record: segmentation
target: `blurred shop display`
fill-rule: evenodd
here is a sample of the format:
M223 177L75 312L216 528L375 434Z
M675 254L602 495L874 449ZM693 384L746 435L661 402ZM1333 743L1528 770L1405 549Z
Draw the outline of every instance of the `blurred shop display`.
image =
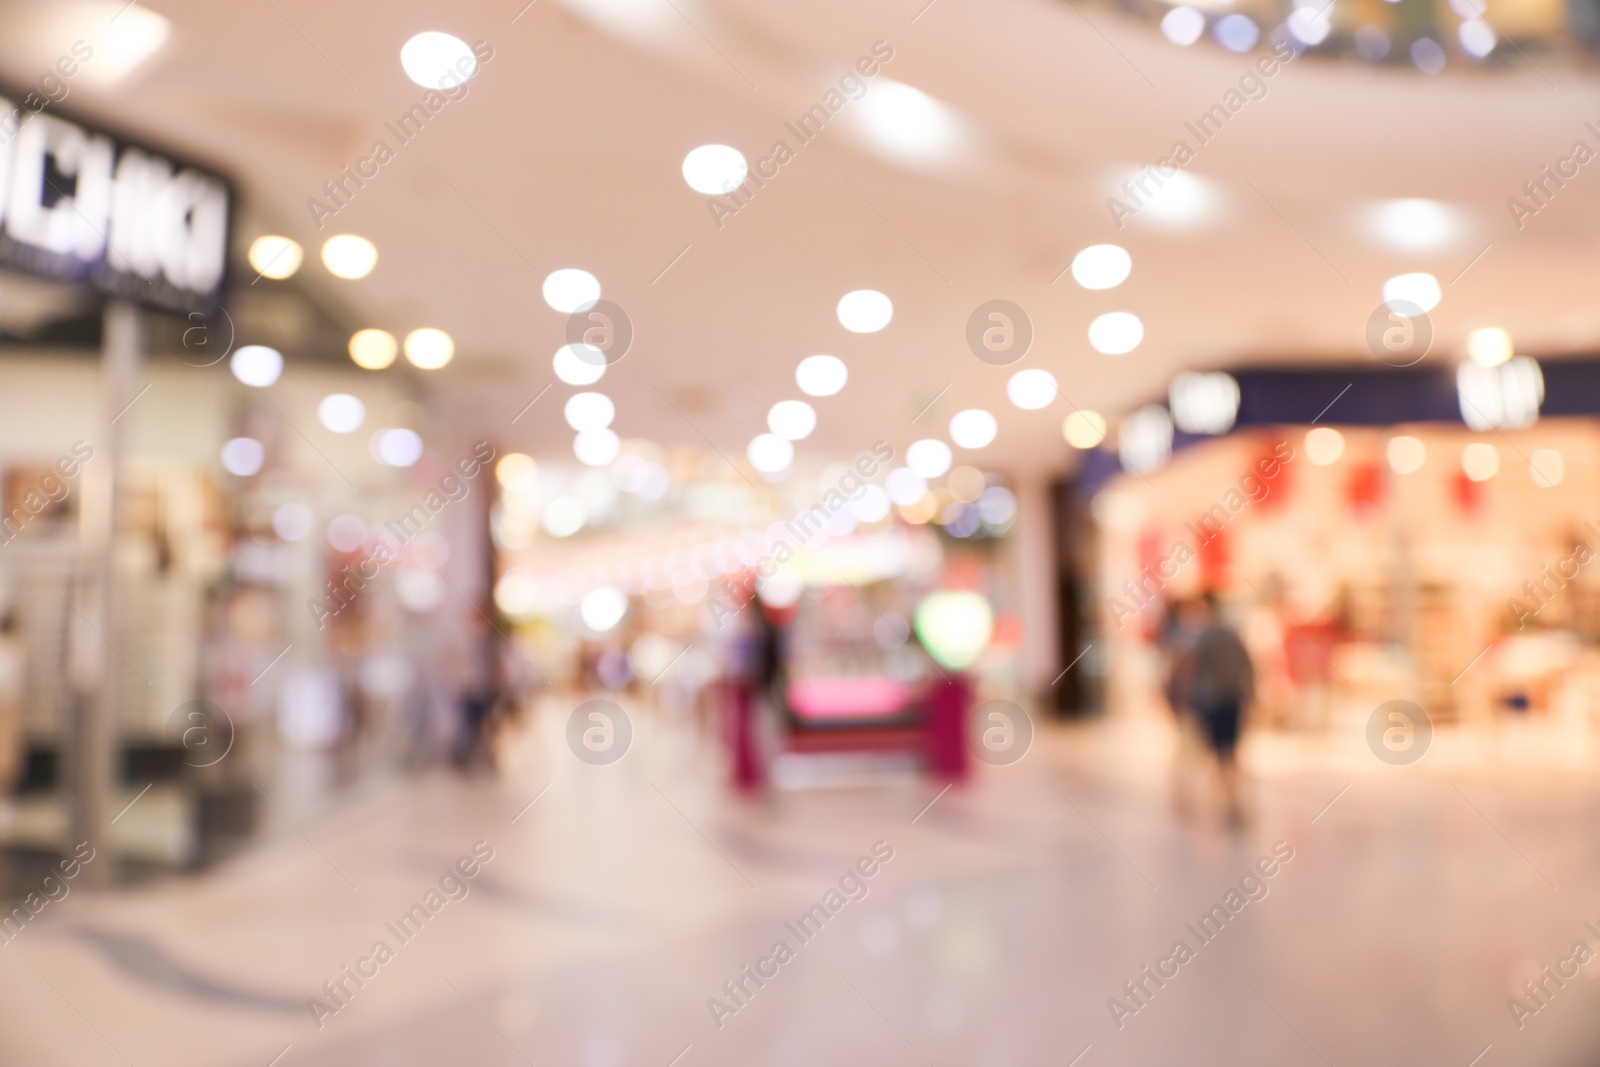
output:
M226 184L104 138L117 182L135 172L183 187L146 221L177 227L150 247L128 239L131 266L105 250L40 277L0 272L0 359L8 384L0 409L0 848L20 857L66 850L81 813L74 768L101 707L114 709L104 827L119 877L211 862L291 819L322 810L339 791L447 756L458 741L463 693L484 681L459 663L483 637L456 623L486 591L489 442L461 442L422 408L409 370L364 370L346 351L353 323L270 256L265 271L245 270L245 233L224 271L232 195ZM120 342L107 333L105 293L147 301ZM104 352L113 344L132 344L132 372L108 370ZM151 292L133 292L120 270L165 279ZM28 130L79 136L46 115L23 125ZM128 391L112 405L112 374L123 374ZM103 141L87 134L90 155Z
M1147 479L1120 476L1096 491L1090 508L1099 531L1095 610L1113 655L1112 703L1126 708L1153 699L1150 650L1168 604L1208 589L1219 594L1261 669L1258 724L1293 729L1327 730L1341 717L1399 697L1419 703L1437 723L1489 727L1518 720L1594 732L1591 696L1600 677L1600 587L1590 564L1600 547L1600 429L1588 418L1543 419L1531 427L1486 435L1443 423L1416 423L1388 428L1328 425L1258 429L1192 446Z
M751 573L743 581L756 595L746 602L741 619L740 668L732 673L725 693L733 784L744 790L805 779L806 756L852 753L900 754L929 774L960 780L967 770L964 728L974 686L964 672L975 665L992 632L992 609L982 595L934 592L945 563L936 539L925 530L853 537L802 550L787 570L762 583Z
M587 469L512 455L501 460L494 528L502 565L494 596L528 662L557 687L613 689L649 697L669 716L694 716L706 731L719 730L728 746L729 773L739 788L802 782L829 755L881 756L880 768L907 764L958 777L965 770L963 712L977 690L1012 697L1020 690L1013 539L1016 501L1002 476L960 467L932 484L900 467L888 474L901 505L880 484L861 485L823 506L843 467L762 486L712 455L629 440L609 468Z
M1144 0L1115 0L1116 6L1149 20L1171 44L1187 48L1208 37L1215 47L1238 53L1274 51L1291 59L1301 53L1331 57L1340 56L1367 63L1404 66L1426 75L1437 75L1453 67L1491 69L1521 62L1531 53L1543 63L1565 54L1575 65L1600 44L1600 12L1590 0L1451 0L1447 3L1407 0L1385 3L1337 3L1306 0L1249 0L1237 4L1202 0L1173 4ZM1264 82L1248 77L1240 89L1254 99L1265 93ZM1243 106L1225 102L1230 112ZM1261 69L1270 78L1271 67Z

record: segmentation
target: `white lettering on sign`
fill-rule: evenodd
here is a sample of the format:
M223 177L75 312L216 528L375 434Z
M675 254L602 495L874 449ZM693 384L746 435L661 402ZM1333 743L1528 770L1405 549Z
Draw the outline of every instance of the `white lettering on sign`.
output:
M110 138L53 115L36 114L23 120L16 136L0 146L0 252L0 261L58 278L87 281L104 290L179 310L216 304L226 265L229 201L228 187L217 177ZM16 114L15 105L0 97L0 114Z

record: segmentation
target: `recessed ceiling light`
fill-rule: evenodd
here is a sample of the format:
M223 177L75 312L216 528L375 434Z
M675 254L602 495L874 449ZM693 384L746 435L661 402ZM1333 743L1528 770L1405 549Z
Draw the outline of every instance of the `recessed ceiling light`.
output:
M1147 475L1163 467L1171 457L1174 429L1170 413L1163 405L1149 404L1137 409L1122 419L1118 429L1118 447L1121 465L1128 471Z
M894 163L917 169L937 168L961 159L971 146L973 137L969 123L959 112L932 96L911 86L880 75L873 82L871 90L849 109L846 127L865 147Z
M52 0L47 4L7 4L8 14L0 24L0 34L9 39L35 38L41 61L29 69L46 69L60 60L64 41L75 40L93 50L81 65L77 76L85 83L106 89L125 80L165 46L171 35L171 21L141 4L130 4L122 0ZM13 26L14 11L26 21L20 26Z
M849 331L862 334L879 332L892 320L893 306L889 297L883 293L875 290L854 290L841 298L837 307L837 315L841 324Z
M378 430L371 440L371 451L380 462L391 467L406 468L415 464L421 457L423 450L422 440L415 431L405 428L393 428Z
M1131 273L1131 258L1127 251L1119 246L1110 244L1100 244L1086 247L1072 260L1071 271L1075 280L1084 288L1092 290L1102 290L1112 288L1122 283Z
M1426 74L1436 74L1445 68L1447 59L1442 47L1430 37L1422 37L1411 44L1410 53L1413 63L1418 70Z
M1204 15L1193 7L1179 6L1172 9L1161 19L1160 28L1164 36L1173 43L1186 47L1196 42L1204 31L1205 25Z
M284 363L281 353L270 347L259 345L247 345L235 351L230 362L230 367L237 380L247 385L262 388L272 385L280 378Z
M1515 356L1499 366L1488 367L1469 361L1456 367L1458 403L1464 422L1472 429L1480 432L1491 429L1521 428L1533 425L1537 420L1545 395L1544 377L1537 360L1527 356Z
M907 506L915 504L927 494L927 481L921 475L906 467L894 468L885 478L885 488L891 500L898 505Z
M1024 410L1036 410L1046 407L1056 398L1058 391L1056 379L1050 372L1039 369L1026 369L1015 373L1009 380L1007 386L1007 396L1015 406Z
M684 31L686 12L691 19L695 17L696 9L676 0L564 0L564 8L580 15L609 34L646 48L657 48L669 43Z
M1016 518L1017 504L1015 494L1003 486L990 486L983 491L977 502L977 508L984 523L997 527L1006 527Z
M1230 50L1242 53L1254 47L1260 36L1259 26L1246 15L1236 13L1225 16L1216 23L1213 30L1217 40Z
M497 482L504 488L510 490L529 490L536 484L538 470L537 462L525 453L513 452L502 456L495 465L495 474Z
M303 261L303 251L300 245L290 238L276 235L263 235L253 240L247 255L250 266L262 276L274 280L288 279L297 272Z
M869 485L862 491L860 497L851 502L851 510L857 520L862 523L871 523L879 521L888 515L891 504L890 498L884 489L875 485Z
M786 469L793 463L794 449L791 441L771 433L759 435L752 439L747 448L747 457L754 468L763 474L776 474Z
M1553 487L1561 482L1564 476L1564 465L1563 456L1560 451L1551 449L1539 449L1531 453L1529 467L1530 475L1535 484L1543 488Z
M411 37L402 48L400 54L402 68L413 82L427 89L440 90L452 90L477 74L478 64L472 49L463 40L447 33L436 31L427 31Z
M983 473L976 468L969 466L958 466L949 472L946 482L946 488L956 501L964 503L975 503L986 489L987 481Z
M574 268L565 268L551 272L546 278L542 287L542 295L546 302L553 310L567 314L584 310L592 306L601 297L601 287L597 278L590 272Z
M324 243L321 255L324 264L329 271L338 277L351 280L361 279L368 275L375 266L378 256L375 246L370 241L355 235L344 234L331 237Z
M553 369L558 378L567 385L586 386L597 383L607 370L604 355L600 350L586 345L567 345L558 349L553 358ZM579 354L578 349L586 350L585 354Z
M351 336L348 347L352 361L364 369L381 370L393 364L399 352L399 345L395 337L387 331L375 328L366 328L358 331Z
M926 479L941 477L950 468L953 457L949 446L937 439L922 439L909 446L906 453L906 465L916 474Z
M545 528L553 537L564 538L578 532L587 522L587 507L581 499L574 495L564 495L551 500L545 507L540 517Z
M350 394L336 393L324 397L319 403L317 411L319 421L325 428L334 433L347 434L359 429L364 420L366 412L364 403L358 398Z
M360 517L350 514L340 514L329 521L325 533L328 544L339 552L354 552L361 547L366 535L366 525Z
M271 522L275 533L283 540L293 542L301 541L310 534L314 524L314 516L312 511L307 505L296 502L282 504L274 511Z
M823 397L837 394L846 384L848 377L847 368L843 361L831 355L813 355L802 360L796 370L796 381L802 391L811 396Z
M1331 33L1332 10L1333 4L1329 3L1325 5L1305 4L1296 7L1285 21L1289 32L1296 40L1307 46L1315 46L1322 43Z
M1233 428L1242 397L1237 379L1225 372L1184 372L1176 376L1169 387L1168 405L1177 428L1188 434L1222 434Z
M573 445L574 453L581 463L595 467L604 466L615 460L620 453L621 445L618 435L608 428L602 428L581 431L576 434Z
M1426 448L1424 442L1414 436L1400 435L1391 438L1387 443L1386 456L1390 467L1396 474L1406 474L1415 472L1424 465L1426 458Z
M980 449L993 442L997 434L998 425L995 416L983 409L967 409L957 413L952 417L949 427L951 439L957 446L970 450Z
M1361 223L1368 236L1377 243L1394 251L1409 254L1427 254L1442 251L1460 244L1471 229L1468 219L1459 209L1437 200L1417 198L1405 198L1378 202L1365 207L1360 214Z
M733 192L745 182L748 172L748 165L743 155L736 149L726 145L712 144L698 147L689 152L683 160L682 173L687 184L697 192L706 195L723 195Z
M883 481L883 487L890 495L890 499L898 504L914 504L928 494L928 481L909 467L896 467Z
M1497 35L1491 24L1481 18L1472 18L1462 23L1458 29L1458 39L1462 49L1472 56L1479 58L1487 57L1497 45Z
M1508 361L1514 353L1512 340L1508 331L1500 328L1487 327L1473 330L1468 335L1467 344L1469 356L1474 362L1484 366L1498 366Z
M455 350L454 342L447 332L435 328L420 328L409 332L404 343L404 349L407 359L420 369L437 369L446 365L452 360Z
M1227 198L1221 186L1215 182L1184 170L1178 170L1169 175L1159 175L1159 185L1149 176L1156 172L1149 165L1133 169L1119 169L1111 175L1107 190L1109 195L1125 206L1127 219L1137 225L1168 231L1181 232L1196 230L1218 222L1225 214Z
M265 456L264 447L260 441L247 437L238 437L227 441L221 450L220 459L225 470L238 477L249 477L258 473L263 466Z
M792 441L806 438L814 431L817 421L815 410L806 402L798 400L785 400L776 404L770 409L767 419L769 430L778 436Z
M1345 444L1343 436L1338 430L1331 427L1314 427L1305 435L1305 446L1308 460L1315 466L1327 466L1336 462L1344 454Z
M1081 409L1069 414L1063 424L1063 434L1067 442L1071 447L1084 450L1096 447L1104 440L1107 430L1106 419L1096 411Z
M576 431L585 431L605 429L611 425L615 415L615 405L608 396L597 392L580 392L569 398L564 408L564 415L569 426Z
M1370 62L1377 62L1389 53L1391 43L1388 35L1379 25L1367 24L1356 29L1353 35L1353 43L1358 54L1364 59Z
M1121 355L1130 352L1141 343L1144 332L1142 323L1136 315L1128 312L1111 312L1099 316L1091 322L1088 332L1090 344L1096 351L1109 355Z
M1486 442L1473 442L1466 445L1463 451L1461 461L1463 471L1469 479L1475 482L1485 481L1493 477L1499 470L1499 452L1493 444Z
M1386 305L1392 310L1406 310L1395 306L1401 303L1409 303L1424 312L1432 310L1442 299L1442 290L1436 278L1429 273L1419 272L1400 275L1390 278L1384 283L1382 293Z
M924 493L921 497L909 504L900 505L899 512L902 519L913 525L923 525L932 521L938 511L938 503L933 493Z
M626 614L629 604L628 596L617 588L610 586L601 586L585 594L580 605L580 615L584 623L592 632L605 633L614 629Z

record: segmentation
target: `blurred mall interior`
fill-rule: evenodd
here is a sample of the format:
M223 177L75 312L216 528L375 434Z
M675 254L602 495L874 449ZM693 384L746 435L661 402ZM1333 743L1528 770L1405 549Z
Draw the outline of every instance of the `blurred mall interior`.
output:
M587 1067L848 1063L998 1067L1156 1064L1594 1065L1600 1047L1600 167L1600 0L478 0L475 4L0 0L0 1066L248 1067L569 1064Z

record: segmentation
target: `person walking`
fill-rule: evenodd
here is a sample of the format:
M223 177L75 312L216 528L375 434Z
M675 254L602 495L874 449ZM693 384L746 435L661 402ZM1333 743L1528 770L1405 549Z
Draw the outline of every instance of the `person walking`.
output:
M1243 824L1244 818L1236 753L1243 713L1254 695L1255 672L1251 659L1237 632L1220 617L1214 594L1207 592L1196 602L1204 625L1180 661L1173 691L1192 712L1202 736L1218 765L1226 817L1233 825Z
M1163 665L1163 692L1171 711L1176 731L1176 741L1172 761L1171 797L1175 811L1181 816L1187 816L1192 808L1192 781L1203 766L1206 747L1195 721L1196 717L1187 703L1186 680L1187 657L1208 621L1204 606L1197 597L1185 597L1169 604L1157 642Z

